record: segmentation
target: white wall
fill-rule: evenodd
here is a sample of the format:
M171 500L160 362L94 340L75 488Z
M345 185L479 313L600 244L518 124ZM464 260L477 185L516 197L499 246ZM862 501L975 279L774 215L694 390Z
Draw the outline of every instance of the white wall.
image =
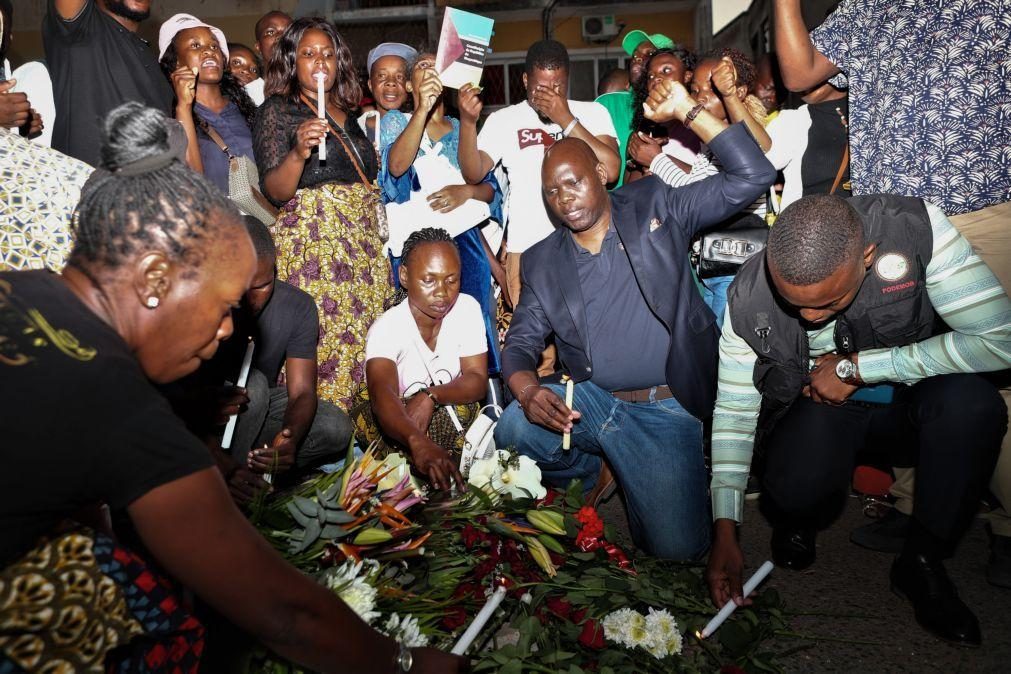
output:
M732 21L744 12L748 10L752 3L752 0L712 0L712 34L715 35Z

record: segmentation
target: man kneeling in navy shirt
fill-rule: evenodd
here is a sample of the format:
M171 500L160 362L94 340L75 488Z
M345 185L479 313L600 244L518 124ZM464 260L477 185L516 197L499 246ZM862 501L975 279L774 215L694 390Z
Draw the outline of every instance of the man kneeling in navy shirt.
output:
M555 143L546 154L542 169L543 194L552 213L562 226L524 253L521 270L523 291L503 348L503 374L516 399L497 424L496 445L513 448L537 461L547 483L563 487L570 479L581 479L588 490L596 485L605 457L625 493L635 545L659 557L683 560L700 558L710 546L710 528L701 420L712 415L716 385L718 330L693 281L687 260L693 235L749 205L773 183L775 172L742 124L731 127L707 113L678 82L656 85L647 102L647 117L658 121L681 120L714 150L726 171L675 191L651 176L607 195L607 172L584 141L569 138ZM564 405L560 384L541 385L536 376L538 357L552 333L565 371L575 380L573 410ZM562 432L572 431L572 449L562 450Z

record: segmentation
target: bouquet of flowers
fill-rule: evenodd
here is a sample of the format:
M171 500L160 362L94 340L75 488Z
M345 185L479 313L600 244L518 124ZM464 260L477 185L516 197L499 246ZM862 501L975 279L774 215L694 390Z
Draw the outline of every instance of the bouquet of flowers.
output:
M536 463L501 449L492 457L474 463L469 474L470 489L462 494L429 494L415 481L403 456L394 454L380 460L371 452L348 459L343 470L315 478L260 507L253 517L265 536L295 565L338 594L366 623L409 646L431 645L449 650L497 587L506 588L505 599L468 651L477 672L637 673L714 671L726 666L751 671L778 671L774 654L764 648L767 641L786 626L776 591L768 589L720 630L718 639L703 642L694 636L714 613L699 566L677 564L639 555L632 560L618 544L616 533L582 497L582 486L576 481L564 492L544 489ZM300 671L264 650L253 660L249 671L279 673Z

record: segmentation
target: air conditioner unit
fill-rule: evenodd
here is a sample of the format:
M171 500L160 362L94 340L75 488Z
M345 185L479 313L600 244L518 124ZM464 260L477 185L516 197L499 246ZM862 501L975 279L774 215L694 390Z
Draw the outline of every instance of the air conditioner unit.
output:
M585 42L609 42L620 34L620 28L613 15L588 15L582 17L582 36Z

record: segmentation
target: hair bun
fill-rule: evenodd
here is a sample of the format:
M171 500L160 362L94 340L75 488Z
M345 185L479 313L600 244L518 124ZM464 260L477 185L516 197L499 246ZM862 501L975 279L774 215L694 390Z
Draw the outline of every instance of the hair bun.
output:
M101 167L111 171L149 156L166 153L169 149L169 133L166 123L168 119L161 111L146 106L138 102L128 102L112 110L108 115L104 124L101 151Z

